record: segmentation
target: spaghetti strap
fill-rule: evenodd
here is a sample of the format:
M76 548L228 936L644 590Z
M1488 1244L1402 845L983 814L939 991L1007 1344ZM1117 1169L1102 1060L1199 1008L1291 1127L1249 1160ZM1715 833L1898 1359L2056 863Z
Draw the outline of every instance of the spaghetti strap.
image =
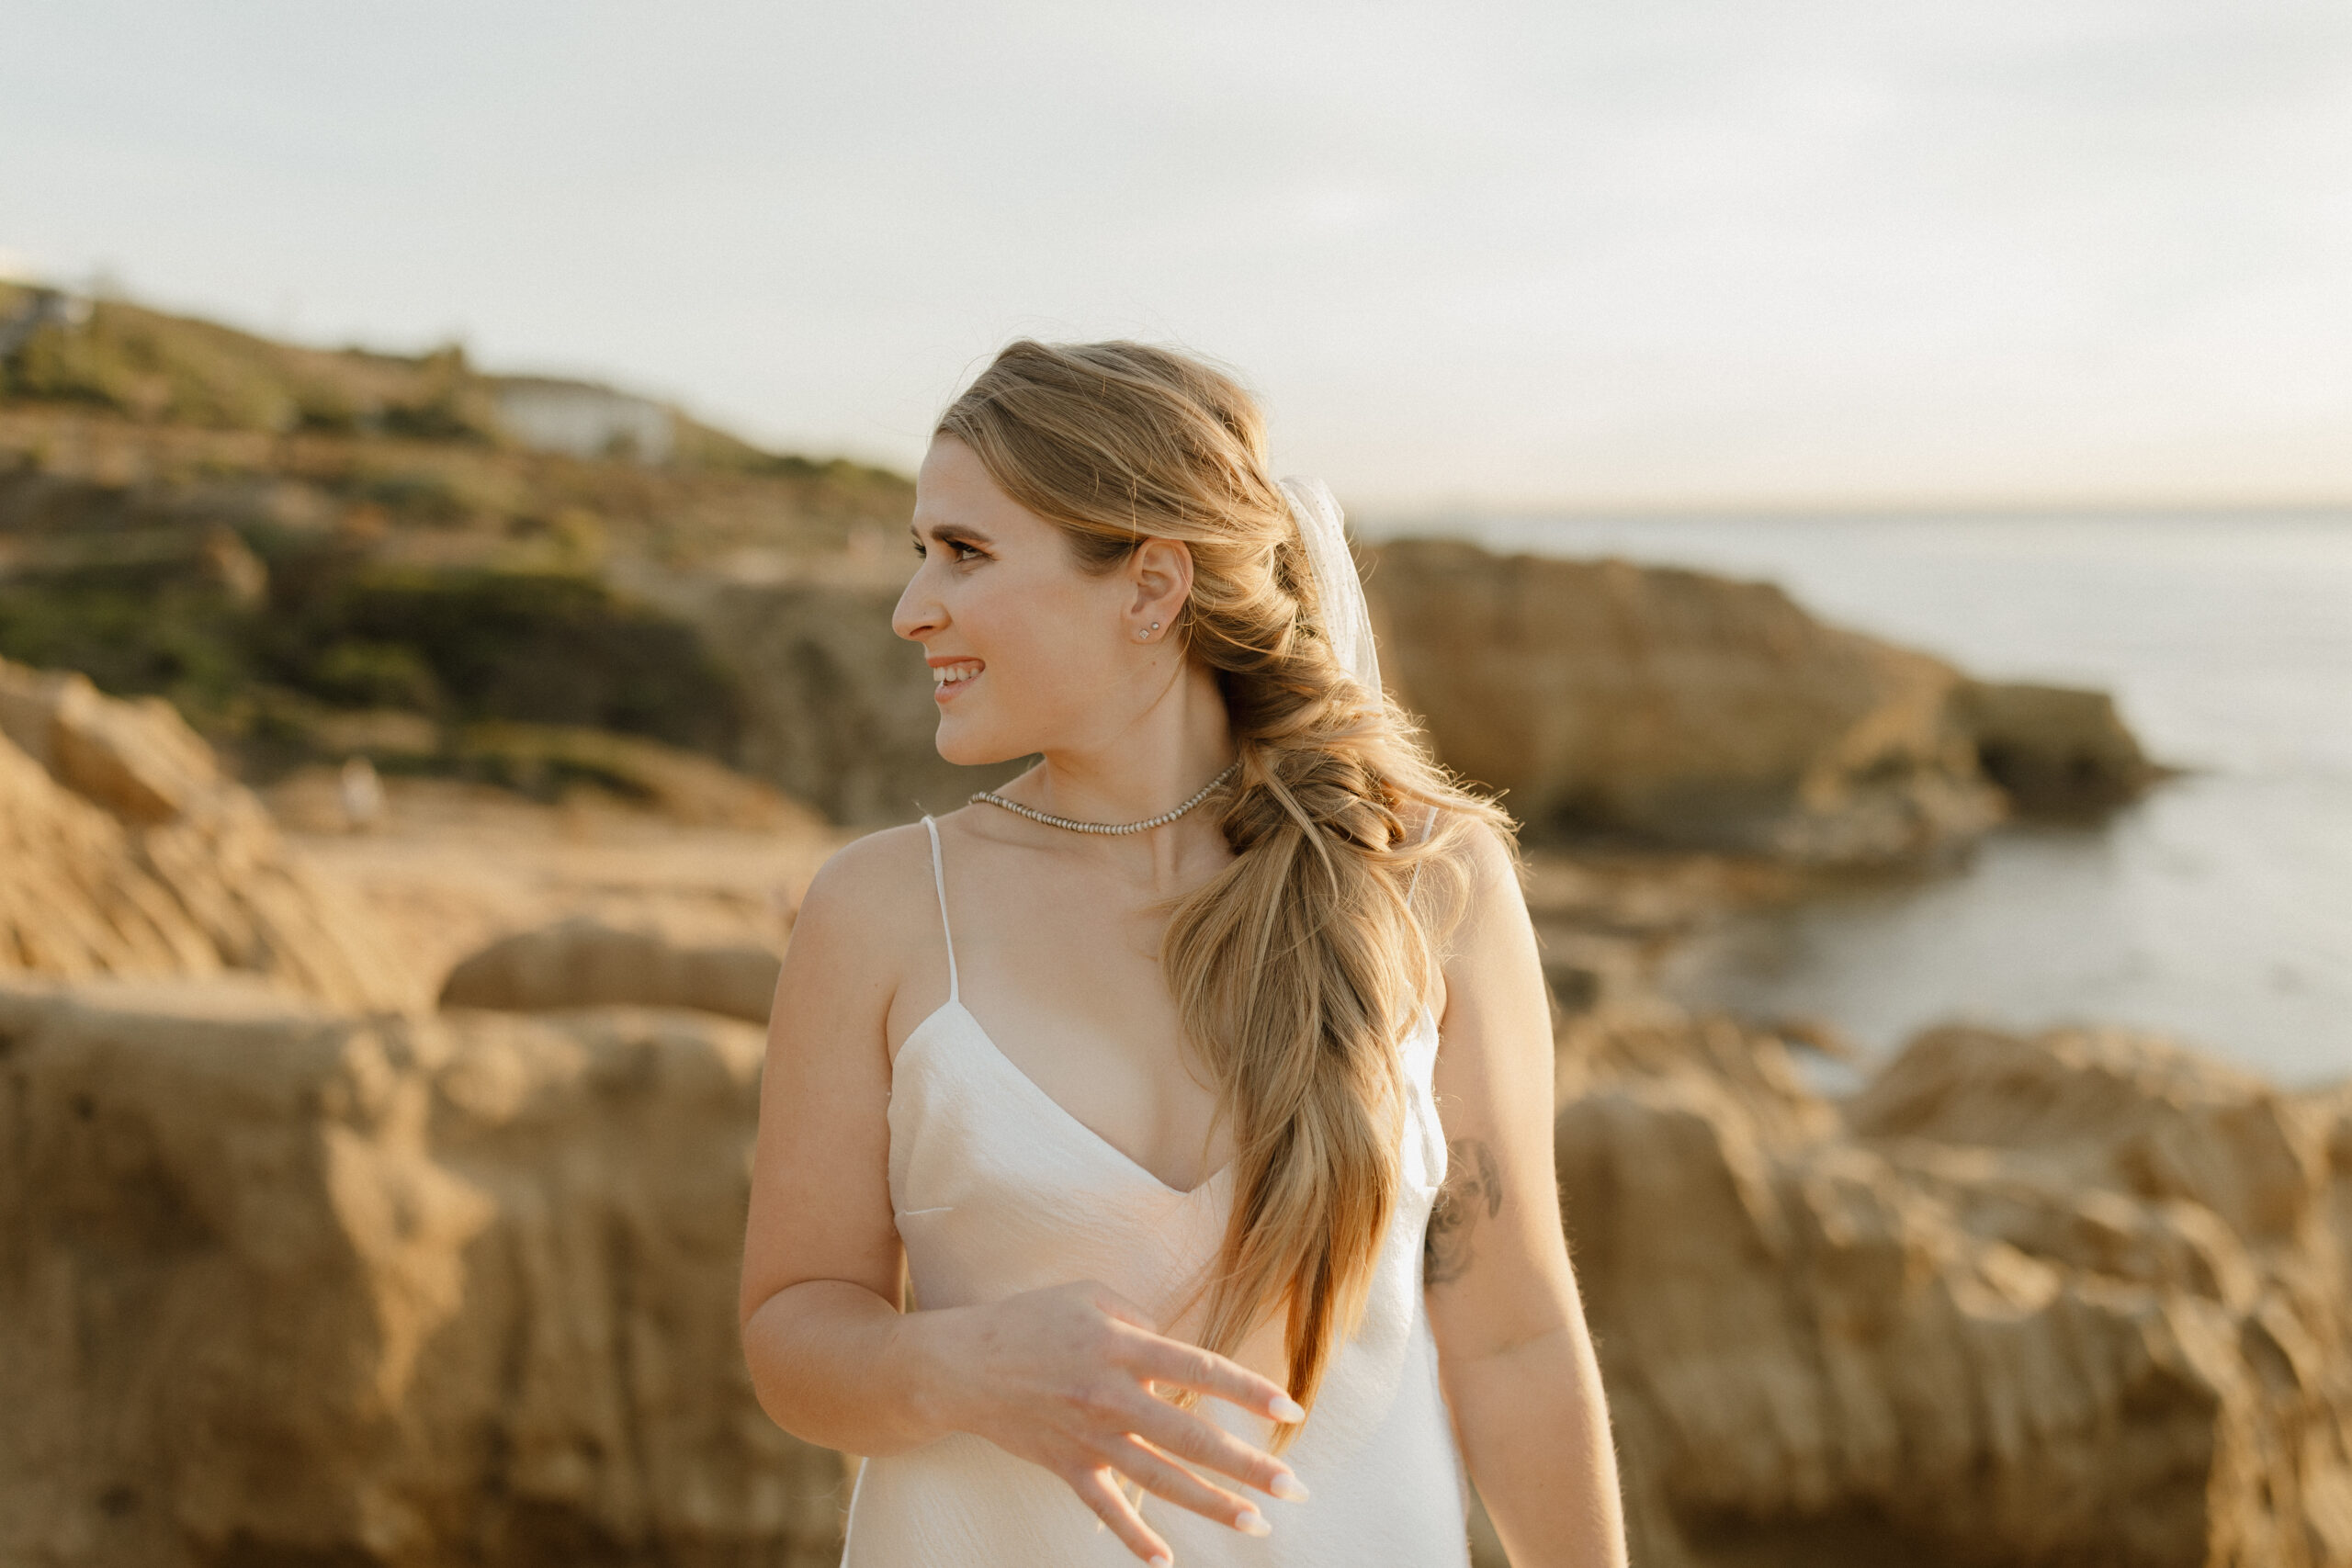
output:
M922 819L930 834L933 865L942 919L943 936L945 942L950 981L950 1003L959 1003L959 987L945 896L940 836L933 818L926 814Z

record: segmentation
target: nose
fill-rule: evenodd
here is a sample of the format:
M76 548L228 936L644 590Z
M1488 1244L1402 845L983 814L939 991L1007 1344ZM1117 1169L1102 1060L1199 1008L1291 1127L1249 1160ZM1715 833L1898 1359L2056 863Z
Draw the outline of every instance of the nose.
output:
M945 623L944 612L930 587L930 572L920 566L902 592L891 617L892 629L901 637L920 642L935 634Z

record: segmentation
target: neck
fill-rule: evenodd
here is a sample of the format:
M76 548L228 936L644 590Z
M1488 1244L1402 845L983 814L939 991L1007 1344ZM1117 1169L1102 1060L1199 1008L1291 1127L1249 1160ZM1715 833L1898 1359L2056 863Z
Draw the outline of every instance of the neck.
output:
M1238 756L1223 699L1212 671L1190 664L1161 695L1111 735L1089 745L1047 748L1040 764L1004 790L1007 796L1043 811L1083 821L1122 823L1144 820L1182 806ZM1195 812L1140 838L1154 838L1214 823L1209 802Z

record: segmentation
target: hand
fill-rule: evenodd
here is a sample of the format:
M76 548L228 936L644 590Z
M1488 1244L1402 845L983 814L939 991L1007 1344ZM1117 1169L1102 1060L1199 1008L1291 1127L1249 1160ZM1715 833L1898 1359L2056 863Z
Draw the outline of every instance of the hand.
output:
M1286 1500L1304 1499L1306 1492L1286 1464L1154 1393L1155 1383L1225 1399L1250 1412L1284 1422L1304 1419L1304 1413L1279 1385L1211 1351L1162 1337L1142 1311L1101 1284L1087 1282L1032 1292L989 1305L922 1314L933 1340L932 1403L942 1424L982 1438L1060 1476L1136 1556L1161 1568L1173 1562L1169 1547L1145 1523L1119 1487L1122 1475L1171 1503L1254 1536L1272 1529L1249 1500L1193 1472L1182 1460Z

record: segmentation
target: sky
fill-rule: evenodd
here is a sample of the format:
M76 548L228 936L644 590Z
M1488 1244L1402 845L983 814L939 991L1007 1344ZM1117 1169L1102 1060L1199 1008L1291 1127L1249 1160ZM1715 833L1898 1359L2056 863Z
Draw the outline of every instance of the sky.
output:
M312 342L414 348L458 339L488 368L591 375L658 394L768 445L912 466L941 406L1008 338L1133 336L1185 346L1235 368L1269 403L1280 469L1325 475L1352 506L1396 513L1547 508L2352 502L2352 6L2344 0L1455 0L1444 5L1251 3L616 4L596 0L18 0L0 55L0 247L6 265Z

